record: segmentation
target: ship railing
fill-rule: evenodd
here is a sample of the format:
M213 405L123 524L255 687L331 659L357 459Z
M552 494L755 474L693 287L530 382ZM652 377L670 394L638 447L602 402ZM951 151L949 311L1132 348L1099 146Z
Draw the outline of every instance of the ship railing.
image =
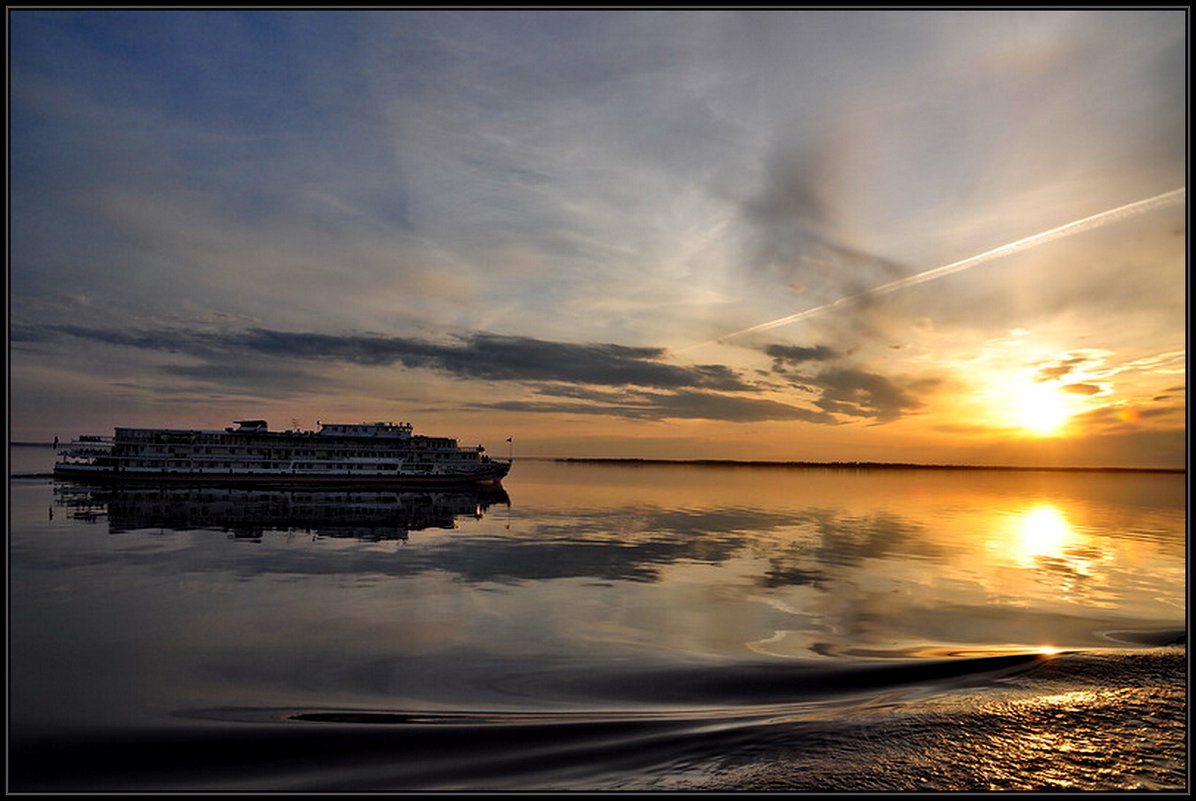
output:
M66 459L87 459L100 456L108 456L111 452L110 450L86 448L79 448L75 449L59 449L59 455Z
M112 452L113 444L111 440L77 440L58 447L58 453L63 456L80 458L104 455L108 455Z

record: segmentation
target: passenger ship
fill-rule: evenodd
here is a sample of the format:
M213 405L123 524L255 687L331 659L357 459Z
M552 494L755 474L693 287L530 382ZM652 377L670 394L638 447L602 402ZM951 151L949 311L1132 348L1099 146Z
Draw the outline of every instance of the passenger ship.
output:
M269 431L265 420L243 420L221 431L116 427L112 437L85 435L60 448L60 458L53 469L56 476L86 480L219 482L291 485L303 483L336 484L384 483L435 486L498 482L510 471L510 460L491 459L480 444L475 448L460 448L457 439L414 434L412 423L319 424L319 431Z

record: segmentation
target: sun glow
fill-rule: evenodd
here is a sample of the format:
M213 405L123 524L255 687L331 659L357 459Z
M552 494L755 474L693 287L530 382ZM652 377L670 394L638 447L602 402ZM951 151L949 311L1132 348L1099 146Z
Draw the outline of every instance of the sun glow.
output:
M1037 436L1051 436L1058 433L1073 413L1068 405L1068 398L1062 393L1048 385L1037 383L1031 383L1018 391L1013 404L1013 415L1018 425Z

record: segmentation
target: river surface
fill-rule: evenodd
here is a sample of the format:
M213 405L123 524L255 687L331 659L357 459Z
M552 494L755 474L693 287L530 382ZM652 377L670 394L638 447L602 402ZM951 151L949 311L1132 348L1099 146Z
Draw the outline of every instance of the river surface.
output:
M185 487L105 489L49 479L50 448L11 447L9 500L9 684L10 790L52 792L247 792L722 790L1186 790L1186 482L1177 474L835 469L568 463L519 459L500 490L449 492L386 490L293 491Z

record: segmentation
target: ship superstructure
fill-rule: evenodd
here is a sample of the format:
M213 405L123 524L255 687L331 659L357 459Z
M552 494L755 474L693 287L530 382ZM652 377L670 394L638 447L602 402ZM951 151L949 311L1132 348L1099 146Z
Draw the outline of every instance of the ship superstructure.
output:
M499 481L509 472L511 462L489 458L481 444L474 448L461 447L456 439L415 434L411 423L320 423L317 431L303 430L269 431L266 420L243 420L221 430L116 427L112 437L84 436L61 448L54 474L65 477L116 480L189 480L291 484L302 483L409 483L435 485Z

